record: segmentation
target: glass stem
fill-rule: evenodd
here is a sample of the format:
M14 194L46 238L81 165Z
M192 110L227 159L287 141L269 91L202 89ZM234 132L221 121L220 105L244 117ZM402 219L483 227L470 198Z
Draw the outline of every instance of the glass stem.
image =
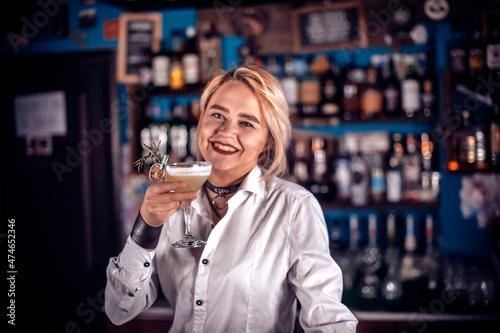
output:
M193 237L192 233L191 226L190 202L185 202L183 206L183 210L185 223L185 237Z

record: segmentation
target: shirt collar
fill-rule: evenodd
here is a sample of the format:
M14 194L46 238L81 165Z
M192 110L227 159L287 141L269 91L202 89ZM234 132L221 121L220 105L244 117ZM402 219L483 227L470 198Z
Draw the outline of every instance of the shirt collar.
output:
M257 195L262 198L264 198L265 190L265 183L262 178L263 174L259 166L255 166L250 172L247 176L243 182L242 186L240 187L240 191L248 191Z

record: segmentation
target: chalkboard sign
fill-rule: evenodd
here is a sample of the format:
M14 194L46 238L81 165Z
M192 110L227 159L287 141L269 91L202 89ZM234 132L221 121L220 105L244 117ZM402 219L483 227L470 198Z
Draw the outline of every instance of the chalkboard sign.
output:
M140 68L148 65L151 55L159 50L161 29L161 14L153 13L128 13L120 15L119 32L118 61L117 79L119 83L134 84L139 83L140 73Z
M362 3L359 1L352 1L322 6L312 6L294 10L294 47L296 53L311 52L332 49L362 47L367 45L366 25Z

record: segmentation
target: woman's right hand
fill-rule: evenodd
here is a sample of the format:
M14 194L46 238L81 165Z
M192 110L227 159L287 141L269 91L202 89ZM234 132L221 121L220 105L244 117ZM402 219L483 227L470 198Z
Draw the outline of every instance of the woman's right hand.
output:
M153 227L158 227L162 225L176 212L182 207L182 201L189 200L193 200L197 198L198 194L197 192L171 192L184 188L185 184L182 182L163 182L150 185L147 189L140 209L140 213L144 221L149 225Z

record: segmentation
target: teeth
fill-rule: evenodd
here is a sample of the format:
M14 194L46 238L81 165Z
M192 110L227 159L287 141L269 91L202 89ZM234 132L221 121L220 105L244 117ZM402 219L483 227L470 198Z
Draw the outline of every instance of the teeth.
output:
M234 152L238 151L238 150L229 146L226 146L218 143L214 143L214 146L219 149L229 152Z

